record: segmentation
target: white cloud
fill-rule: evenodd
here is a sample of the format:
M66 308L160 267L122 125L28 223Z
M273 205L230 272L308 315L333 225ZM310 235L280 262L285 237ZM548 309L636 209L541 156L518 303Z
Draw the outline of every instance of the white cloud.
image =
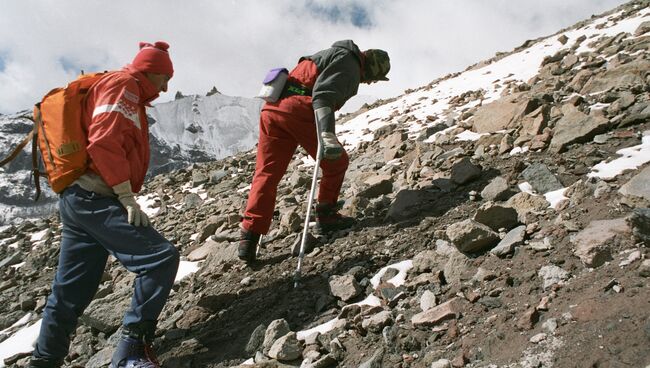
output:
M4 69L0 71L0 113L11 113L28 108L51 88L63 85L77 74L76 70L65 69L61 62L96 70L115 69L129 62L137 51L137 42L163 40L169 42L176 73L170 84L170 92L159 99L159 103L171 99L177 89L186 94L205 94L213 85L227 95L254 96L267 69L278 66L293 67L300 56L315 52L340 39L353 39L362 48L381 48L389 51L393 68L390 82L360 87L360 94L388 97L399 95L406 89L419 87L447 73L461 70L500 51L509 51L527 39L545 36L624 2L620 0L550 0L543 2L531 0L510 1L502 0L483 1L477 0L433 1L310 0L191 1L159 0L136 1L116 0L108 2L80 0L54 1L24 0L4 3L0 15L0 55L4 56ZM349 22L355 15L367 13L370 26L359 28ZM340 11L337 23L327 10L336 5ZM323 14L315 14L313 9L322 9Z

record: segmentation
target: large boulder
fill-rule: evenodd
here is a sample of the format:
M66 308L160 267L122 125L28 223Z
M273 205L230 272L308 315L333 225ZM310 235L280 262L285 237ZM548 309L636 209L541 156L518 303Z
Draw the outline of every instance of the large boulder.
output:
M638 84L645 85L647 76L650 69L650 61L640 59L629 63L622 64L617 67L612 69L608 69L602 73L594 75L584 86L580 92L582 96L613 89L630 87Z
M616 245L619 244L622 238L628 236L631 232L629 225L625 218L618 219L593 221L583 230L576 235L572 240L575 246L574 254L579 257L584 264L589 267L597 267L612 259L612 253Z
M524 113L529 101L528 97L521 93L507 96L483 106L476 111L473 117L473 131L477 133L491 133L508 128L512 123L520 118Z
M608 119L597 115L588 115L580 111L576 108L570 105L565 105L564 112L564 116L555 125L553 137L549 146L549 151L557 153L564 151L570 144L590 141L596 135L605 132L611 124Z

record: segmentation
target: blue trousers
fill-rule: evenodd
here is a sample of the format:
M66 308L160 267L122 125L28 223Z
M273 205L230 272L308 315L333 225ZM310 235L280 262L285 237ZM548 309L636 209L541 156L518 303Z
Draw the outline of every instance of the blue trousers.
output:
M172 287L179 264L179 254L177 248L151 227L136 227L128 223L126 211L116 198L102 196L74 185L64 190L60 197L59 208L62 225L62 236L58 267L43 315L42 325L33 356L49 360L62 360L68 353L71 333L75 331L78 319L92 300L98 288L109 254L114 256L123 266L136 275L132 300L123 320L124 326L146 322L155 322L162 310Z

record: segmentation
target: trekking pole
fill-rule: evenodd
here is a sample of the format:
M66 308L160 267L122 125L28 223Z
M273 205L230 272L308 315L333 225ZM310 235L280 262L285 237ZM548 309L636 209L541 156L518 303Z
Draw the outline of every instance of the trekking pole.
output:
M259 256L260 254L260 248L262 247L262 243L264 235L260 235L259 239L256 245L255 256L256 260Z
M311 186L306 213L306 215L303 229L297 268L294 275L294 288L297 288L301 278L301 268L304 256L304 253L306 245L307 236L313 201L315 194L316 186L321 158L321 149L320 138L318 144L315 164ZM318 136L320 137L320 129L316 123Z

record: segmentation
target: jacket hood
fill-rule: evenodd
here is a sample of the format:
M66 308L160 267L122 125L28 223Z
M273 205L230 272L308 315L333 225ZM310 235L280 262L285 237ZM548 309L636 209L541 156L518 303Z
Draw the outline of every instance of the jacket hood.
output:
M350 51L356 56L359 61L360 65L363 65L363 57L361 52L358 46L351 40L339 40L341 41L334 42L331 47L337 47L346 49Z

